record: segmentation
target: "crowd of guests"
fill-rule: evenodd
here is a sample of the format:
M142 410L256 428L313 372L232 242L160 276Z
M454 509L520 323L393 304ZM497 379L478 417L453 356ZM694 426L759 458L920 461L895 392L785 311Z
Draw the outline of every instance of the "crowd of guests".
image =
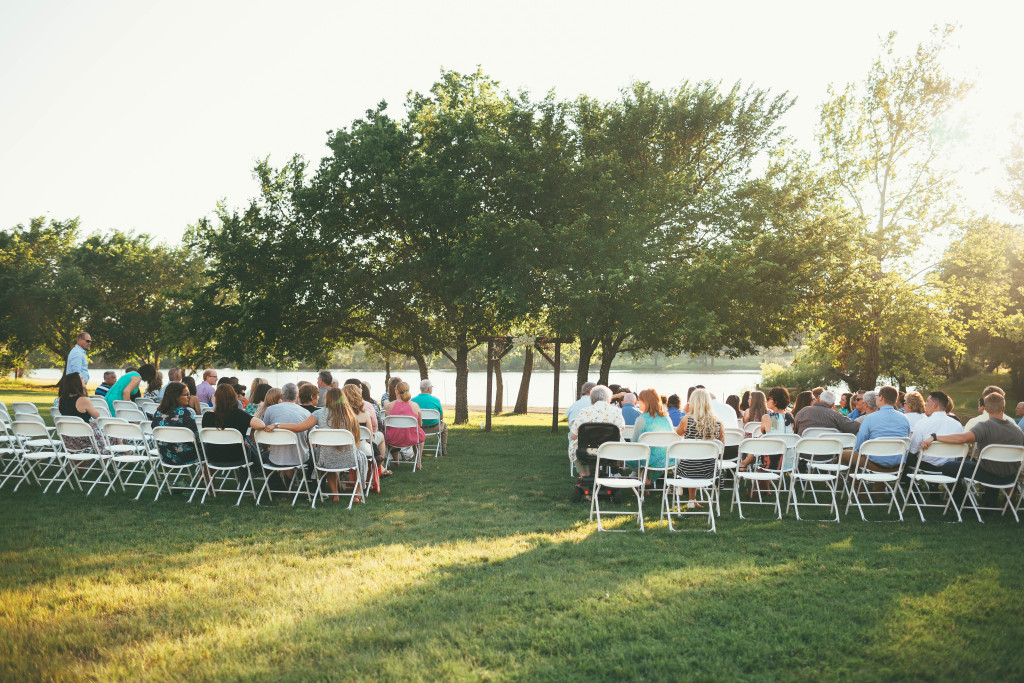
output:
M254 441L254 432L284 430L297 434L297 446L270 446L264 449L265 461L278 467L295 467L281 474L287 480L305 464L310 454L309 433L311 429L346 429L356 437L357 446L318 446L315 455L317 466L326 469L354 469L362 482L374 473L385 478L393 473L384 467L389 447L397 459L413 459L423 446L427 432L437 434L443 456L448 454L447 428L440 401L432 395L433 385L429 378L420 382L420 393L413 397L408 383L392 376L380 401L374 399L368 381L352 378L339 385L329 371L319 371L315 382L303 381L276 387L257 377L247 389L236 377L219 377L215 369L206 369L198 386L192 377L183 377L180 368L168 369L166 384L161 372L149 364L139 367L127 366L121 378L108 371L94 393L107 401L111 415L115 414L114 401L149 398L157 403L151 425L185 427L197 435L200 428L234 429L243 436L244 455L237 445L206 445L203 449L210 464L225 466L241 465L246 454L255 471L259 469L259 452ZM96 424L99 412L88 396L81 373L73 372L62 376L56 408L61 415L76 416L93 425L98 445L105 442ZM199 455L192 444L159 444L160 457L169 464L182 465L198 461ZM385 436L384 423L386 415L405 415L415 418L417 427L388 427ZM340 481L337 473L327 473L326 480L334 501L340 490L352 487L354 482ZM422 408L437 410L441 419L422 420ZM361 426L371 435L368 440L361 439ZM68 443L68 448L83 448L83 443Z
M843 462L878 472L895 472L902 462L908 471L919 466L922 471L940 472L952 477L974 476L985 483L1008 484L1017 471L1014 464L982 461L980 469L976 459L966 463L927 454L932 443L974 444L975 455L990 443L1024 446L1024 401L1016 405L1016 421L1005 414L1005 392L996 385L986 387L978 401L978 415L965 423L956 415L952 399L943 392L901 392L889 385L870 391L836 393L821 387L799 392L792 404L790 392L783 387L743 392L720 401L702 385L688 388L685 404L677 394L665 396L650 388L634 394L629 388L615 385L607 387L588 382L582 386L582 396L565 411L569 424L569 459L582 476L590 474L586 460L580 458L578 439L580 425L593 422L615 424L621 430L632 426L632 441L649 431L673 431L684 439L724 439L724 429L741 429L746 437L785 433L803 434L809 428L828 428L856 435L855 447L844 450ZM880 437L896 437L910 439L907 456L860 456L862 443ZM696 478L711 476L706 465L680 461L676 474ZM665 467L665 448L652 448L649 462L653 471ZM986 487L983 505L991 506L998 492ZM751 464L753 457L739 464L744 467ZM696 505L691 491L690 506Z

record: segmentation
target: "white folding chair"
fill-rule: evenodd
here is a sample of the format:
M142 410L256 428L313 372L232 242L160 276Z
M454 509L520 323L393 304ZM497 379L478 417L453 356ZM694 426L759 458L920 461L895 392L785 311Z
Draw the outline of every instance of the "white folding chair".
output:
M787 460L787 454L791 452L784 440L770 437L744 439L739 445L739 461L744 460L747 455L754 455L755 459L748 469L735 469L733 486L733 500L729 510L738 505L739 518L743 520L741 488L744 483L749 483L756 493L757 499L748 501L748 505L771 505L775 507L778 519L782 519L781 499L785 486L784 474L792 469L793 459ZM760 487L761 483L768 483L775 498L771 501L763 501ZM770 467L772 457L778 458L779 468Z
M957 521L962 522L961 512L953 499L953 489L969 451L968 444L950 444L935 442L928 449L920 454L915 467L906 473L907 487L901 512L905 512L907 505L912 502L918 511L922 522L926 521L922 508L928 507L943 508L944 516L951 505L957 516ZM922 465L926 465L923 459L924 455L960 461L956 477L950 477L930 469L921 470ZM927 497L945 493L946 502L928 503ZM935 491L922 489L921 484L931 487L940 487Z
M340 447L351 446L356 452L355 457L363 457L354 436L350 431L343 429L315 429L309 433L309 440L314 471L317 481L317 486L312 498L312 507L315 508L317 500L328 494L322 492L323 483L327 474L334 473L339 476L339 496L349 496L349 510L358 496L365 504L364 479L358 466L338 468L330 468L319 466L316 451L318 447ZM340 477L342 473L349 473L354 471L356 476L356 482L351 492L346 493L340 489Z
M178 445L192 448L196 455L196 460L182 464L176 464L167 462L162 455L156 463L158 482L157 492L154 500L158 499L162 489L166 488L170 496L174 489L191 491L188 502L192 501L199 488L199 482L203 475L201 452L194 433L186 427L164 426L158 426L153 429L153 438L159 451L161 446L168 447ZM189 483L184 486L178 485L182 475L189 476ZM163 474L162 482L158 477ZM173 476L174 482L170 481Z
M203 448L205 466L209 473L209 479L200 503L204 503L208 494L226 493L239 494L236 506L240 505L245 494L251 494L256 501L256 492L251 472L251 465L243 436L240 432L234 429L200 428L199 438ZM207 449L209 445L230 447L234 446L238 453L239 461L232 464L218 464L210 460ZM231 488L226 486L229 477L234 479L235 487ZM218 485L217 479L219 475L222 479Z
M77 417L58 419L56 426L60 443L64 450L64 458L74 471L74 478L80 490L83 483L91 485L86 494L88 496L103 480L107 485L104 493L105 497L115 485L108 465L110 456L101 453L101 447L97 442L91 426ZM68 439L82 440L82 446L72 448L68 443ZM79 469L84 464L88 465L84 472Z
M718 481L719 492L718 495L719 502L721 495L721 488L725 473L734 477L735 472L738 467L739 455L725 458L724 452L724 448L733 446L738 447L744 439L745 431L741 428L730 428L726 427L724 431L723 456L719 463L720 471Z
M137 406L132 405L131 407L123 406L119 406L115 408L115 417L127 420L129 422L139 424L152 420L146 416Z
M901 457L897 466L892 472L881 472L868 469L867 464L861 465L859 458L852 460L847 477L849 484L846 512L848 514L851 504L856 504L863 521L867 521L864 511L864 507L873 507L886 506L889 512L895 507L900 521L903 521L902 511L897 499L909 441L897 438L878 438L865 441L860 445L859 454L861 458L892 456ZM876 493L872 488L877 485L881 485L885 491Z
M966 488L966 493L961 508L966 507L969 502L975 512L979 522L984 522L981 515L981 510L998 511L1005 515L1008 509L1013 515L1016 522L1020 521L1016 508L1012 504L1012 494L1021 476L1021 472L1024 467L1024 446L990 444L982 449L978 456L978 461L973 474L963 477L963 484ZM1003 463L1015 466L1016 472L1008 484L996 484L987 482L977 478L982 469L985 462ZM1005 493L1005 503L1001 506L986 507L979 505L975 492L975 487L990 488Z
M753 421L743 424L743 430L745 438L755 438L762 434L762 425L760 421Z
M264 474L264 483L257 497L258 506L265 491L271 501L273 492L285 495L293 494L292 505L293 507L300 493L304 491L307 497L312 499L306 475L306 465L309 456L302 447L296 433L281 429L270 432L259 430L254 431L254 438L260 459L260 464ZM273 463L270 459L271 452L267 449L272 446L293 448L297 456L297 463L281 465ZM292 472L287 488L274 490L271 485L272 476L275 472L284 481L286 472Z
M120 484L122 491L126 491L129 486L139 487L135 500L139 499L147 485L159 489L156 467L160 459L159 451L142 430L140 425L123 421L118 418L99 418L100 428L106 442L106 449L111 453L110 460L116 481ZM142 476L142 482L132 481L137 476Z
M427 427L424 427L425 435L425 440L422 447L424 451L429 450L426 439L434 438L434 442L432 446L435 458L441 454L440 428L441 415L438 410L422 408L421 411L421 418L424 423L429 420L437 420L436 431L427 431Z
M100 417L112 417L110 410L105 398L97 396L89 396L89 400L99 413Z
M414 452L413 460L409 461L404 461L400 459L393 459L391 455L391 446L388 437L389 429L410 428L415 428L419 426L417 419L411 416L397 415L387 415L384 421L384 429L385 439L387 446L386 450L387 454L385 468L390 469L391 464L399 464L411 462L413 466L413 471L421 469L421 458L423 447L423 443L413 446Z
M810 427L803 430L800 436L804 438L814 438L826 435L837 434L841 432L836 428L818 427Z
M613 531L603 527L601 518L602 514L606 515L629 516L636 515L640 526L640 530L644 532L644 523L642 507L646 467L650 452L647 444L620 442L605 442L598 447L594 471L594 484L591 497L590 521L596 516L599 531ZM624 510L601 510L599 502L601 488L607 488L616 491L632 490L636 498L637 508L635 512ZM638 463L638 471L635 476L627 477L601 475L602 460L606 461L634 461ZM616 529L614 531L626 531L623 529Z
M130 400L120 400L116 399L112 401L112 406L115 412L116 417L116 411L121 408L137 409L138 407L134 401Z
M722 442L684 439L669 446L666 459L673 469L665 481L665 493L662 497L660 520L668 519L669 530L675 531L672 520L673 516L679 517L687 515L708 516L711 533L716 531L715 521L718 492L717 482L722 452ZM705 461L712 460L712 476L708 478L692 478L680 476L675 473L676 464L683 461ZM688 507L688 500L684 502L681 497L684 489L697 489L701 495L701 499L707 506L707 511Z
M0 462L2 466L0 470L0 489L12 478L20 478L24 475L23 464L20 454L20 445L18 439L11 430L12 420L4 404L0 403L1 408L0 413Z
M840 464L843 448L838 440L831 438L802 438L793 448L795 455L794 466L790 471L790 489L786 509L787 515L792 504L797 519L802 520L799 510L801 495L805 494L805 487L811 491L813 502L803 502L804 506L822 506L830 508L835 514L833 521L839 522L839 511L837 497L843 467L822 467ZM829 494L829 502L820 502L817 497L819 492ZM823 484L827 488L823 491L818 491L817 484ZM800 463L804 463L804 471L801 471Z
M24 414L41 416L37 406L33 403L27 402L12 402L11 406L11 410L15 416Z
M650 448L666 448L682 439L673 431L660 432L656 431L642 433L635 443L646 445ZM670 469L667 459L662 467L651 467L649 460L646 466L647 478L652 481L651 492L664 492L664 479L668 476ZM656 475L658 478L657 483L653 482Z
M21 479L14 489L15 492L26 479L34 480L37 485L47 482L44 493L48 491L51 485L61 481L58 492L62 489L64 485L71 482L75 471L67 466L63 450L53 440L45 425L33 420L23 419L31 416L24 414L16 416L11 430L18 439L20 457L23 463Z
M633 440L633 436L635 428L635 425L626 425L620 430L621 438L622 440L628 442Z

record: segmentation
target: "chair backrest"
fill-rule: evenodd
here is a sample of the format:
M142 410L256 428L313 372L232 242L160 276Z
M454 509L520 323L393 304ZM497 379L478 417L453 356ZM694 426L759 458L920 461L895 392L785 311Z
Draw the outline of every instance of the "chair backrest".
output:
M635 428L635 425L625 425L620 431L620 436L623 441L632 440Z
M36 413L35 414L23 413L16 413L14 417L14 421L22 421L35 423L45 426L45 421L42 416Z
M18 416L15 420L12 426L12 431L18 436L22 438L35 439L44 438L48 440L50 439L49 433L44 423L39 421L24 419L19 419L23 416Z
M137 406L134 401L128 400L118 400L116 399L112 401L112 406L115 411L119 408L124 408L126 407L135 409Z
M40 414L36 405L28 402L12 402L11 408L16 416L22 414L33 414L38 415Z
M364 425L360 425L360 440L362 441L371 442L373 437L371 433L369 428Z
M599 469L602 460L625 461L636 461L640 467L645 467L650 457L650 449L647 444L616 441L608 441L599 445L597 453L597 465Z
M765 456L783 455L788 447L784 440L776 438L777 435L773 435L759 438L752 438L744 439L739 445L739 453L741 457L749 454Z
M78 438L87 437L91 439L94 435L92 429L92 427L77 417L64 417L55 421L56 432L62 437Z
M853 433L835 432L837 433L830 433L823 435L823 437L837 440L842 444L844 449L853 449L856 445L857 435Z
M189 429L185 427L165 426L158 426L153 429L153 437L157 442L168 443L180 443L196 445L195 434Z
M132 441L145 443L146 439L144 433L139 425L125 422L114 422L110 421L100 425L104 435L108 439L117 439L123 441ZM117 418L106 418L112 420Z
M646 432L642 434L636 439L636 443L645 444L652 448L659 447L666 448L681 439L675 432L664 432L655 431L651 432Z
M991 444L984 447L979 454L979 461L984 460L992 462L1011 463L1024 462L1024 446L1020 446L999 444ZM931 448L929 448L926 454L931 455Z
M105 430L107 424L129 424L129 421L123 418L115 417L101 417L96 419L97 424L101 430Z
M922 456L942 458L945 459L963 459L970 453L970 446L967 444L952 444L937 442L933 442L929 448L921 453ZM919 470L921 465L924 461L923 457L918 459L916 470Z
M243 445L244 441L241 433L234 429L202 428L199 431L199 438L204 444L225 445Z
M818 437L804 437L799 440L794 447L798 457L805 459L812 459L819 462L836 461L840 458L844 449L843 444L836 438L829 436L822 436ZM773 435L773 437L783 435Z
M257 444L280 446L286 446L293 445L297 447L299 443L297 435L293 432L281 429L278 429L272 432L268 432L261 430L254 431L254 439Z
M140 422L148 420L146 416L136 405L131 407L115 407L115 416L131 422Z
M579 425L577 432L577 439L578 449L583 450L589 448L599 448L603 443L614 442L619 442L621 439L620 429L615 425L610 423L588 422Z
M730 428L726 427L724 431L724 446L738 446L744 439L744 430L739 428Z
M103 397L94 396L90 396L89 400L97 410L101 417L111 417L110 409L106 401Z
M214 406L210 406L205 404L200 404L201 410L201 415L205 415L205 414L214 410Z
M802 437L811 438L823 435L824 434L839 433L839 429L824 427L810 427L803 430L801 434Z
M906 456L907 446L905 440L898 438L886 438L882 437L868 440L862 443L859 451L860 455L873 457L894 456Z
M440 421L441 415L439 411L435 409L421 408L421 416L422 420L433 420Z
M721 442L689 439L683 439L668 447L666 455L666 461L670 466L673 461L677 462L683 460L718 460L721 454L718 443Z
M355 446L355 437L350 431L343 429L315 429L308 434L309 442L311 447L318 446L329 446L334 447Z
M416 418L412 416L402 415L389 415L385 417L384 424L385 428L415 428L418 426L418 422Z
M80 423L85 424L83 420L77 416L66 416L58 413L52 416L54 426L56 426L58 423L71 421Z

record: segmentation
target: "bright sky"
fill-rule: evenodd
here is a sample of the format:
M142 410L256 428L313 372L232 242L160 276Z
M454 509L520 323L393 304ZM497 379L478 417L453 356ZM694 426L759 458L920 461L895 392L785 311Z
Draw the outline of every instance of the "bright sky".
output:
M866 0L858 3L786 2L733 2L727 3L524 0L514 3L451 1L382 2L215 0L157 3L117 0L0 0L0 226L9 227L39 215L58 219L79 216L86 231L117 228L148 232L170 242L177 241L186 225L209 213L221 198L234 207L244 206L257 190L250 171L257 159L267 156L278 166L296 152L315 160L325 153L326 130L344 127L383 98L399 116L407 91L427 91L442 67L471 72L478 65L513 91L523 87L539 97L553 87L562 98L584 93L609 99L635 78L666 89L686 80L742 81L778 92L787 90L799 100L786 121L790 134L811 149L817 110L829 84L861 80L880 51L879 38L895 28L907 52L937 23L961 24L949 68L978 82L958 116L968 137L956 158L968 203L980 211L1000 212L991 198L1008 145L1013 115L1024 112L1024 80L1019 45L1024 3Z

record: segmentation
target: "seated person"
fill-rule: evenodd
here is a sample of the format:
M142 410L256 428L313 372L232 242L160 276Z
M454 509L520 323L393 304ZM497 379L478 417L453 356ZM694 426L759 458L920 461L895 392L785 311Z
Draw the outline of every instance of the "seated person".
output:
M103 382L96 388L95 393L96 396L104 397L108 391L116 382L116 373L113 371L105 371L103 377Z
M581 423L598 422L614 424L621 431L625 426L621 410L617 407L610 403L611 393L610 388L600 385L591 388L590 395L591 405L584 408L579 412L569 427L569 446L568 451L570 460L582 476L588 476L590 472L588 465L577 459L578 441L578 430Z
M648 432L673 432L673 427L671 422L656 390L652 388L640 391L639 402L644 411L636 417L633 424L634 428L632 441L636 443L641 435ZM665 468L667 449L663 447L652 447L650 451L649 466L655 468ZM625 409L632 404L625 403L623 407L623 413L625 416ZM648 485L656 479L648 476ZM632 462L626 465L637 469ZM627 398L633 395L628 393Z
M877 410L866 415L861 423L853 453L844 451L842 459L844 464L850 464L856 458L859 465L873 471L890 472L899 466L902 456L872 456L867 458L860 456L859 451L865 441L882 437L895 437L904 438L910 436L910 425L905 415L895 410L895 405L898 399L898 392L893 386L885 386L878 390L876 396L871 399L869 395L876 392L867 392L864 396L864 402L870 410L872 402L877 406Z
M317 410L317 404L319 400L319 388L315 385L308 382L298 384L298 405L309 412L311 414Z
M724 441L724 426L714 411L710 394L705 388L696 388L690 395L685 415L676 429L676 434L686 439ZM676 477L695 479L707 479L714 476L715 459L700 460L679 460L676 469ZM690 488L687 507L691 509L700 507L695 498L695 489Z
M443 418L443 410L440 401L432 395L433 383L428 378L420 381L420 393L411 399L422 409L430 409L437 410L441 416L441 420L423 420L423 426L424 432L430 434L437 433L440 441L442 454L445 457L448 453L447 447L448 433L447 426Z
M388 417L397 416L408 416L415 417L417 421L417 427L400 427L386 426L385 435L388 448L406 448L421 449L425 438L425 433L422 427L422 417L419 406L413 402L409 385L405 381L400 381L394 385L395 400L388 407Z
M943 435L963 433L964 429L960 422L945 412L950 398L942 391L935 391L930 394L924 404L924 418L918 421L913 430L906 467L907 471L912 471L921 455L921 444L925 439L933 434ZM921 466L922 471L937 473L941 471L942 466L953 461L949 459L936 457L925 454L922 459Z
M270 464L281 467L302 465L306 461L309 451L307 433L308 429L299 429L294 426L306 421L310 414L307 410L296 403L299 391L295 383L288 383L280 388L280 401L266 408L261 418L270 432L280 427L298 433L298 445L272 445L268 447ZM265 404L270 401L273 392L269 392Z
M633 426L637 419L642 413L636 407L637 396L632 393L625 393L622 398L622 414L625 425L629 426ZM659 404L660 407L660 399Z
M265 422L238 408L236 401L236 390L229 385L223 384L218 386L213 397L215 408L202 416L202 428L233 429L239 432L243 438L243 443L250 455L249 462L255 463L256 447L249 435L250 429L265 429ZM230 466L245 463L245 457L237 445L213 444L203 444L208 461L213 465Z
M679 394L673 394L668 397L667 404L667 414L674 427L677 427L680 423L685 414L680 408L681 406L681 400Z
M60 383L58 402L58 410L61 415L78 417L85 422L90 424L98 446L102 449L105 442L102 433L94 419L99 417L99 411L88 398L80 373L73 372L64 376ZM87 437L62 437L67 448L72 451L92 450L93 445Z
M191 395L186 385L180 382L170 382L165 388L164 395L157 409L151 424L155 427L163 426L184 427L190 429L196 436L198 441L198 429L192 412L188 406ZM198 457L195 447L191 444L174 444L158 443L160 454L165 463L173 465L183 465L192 463L197 461Z

